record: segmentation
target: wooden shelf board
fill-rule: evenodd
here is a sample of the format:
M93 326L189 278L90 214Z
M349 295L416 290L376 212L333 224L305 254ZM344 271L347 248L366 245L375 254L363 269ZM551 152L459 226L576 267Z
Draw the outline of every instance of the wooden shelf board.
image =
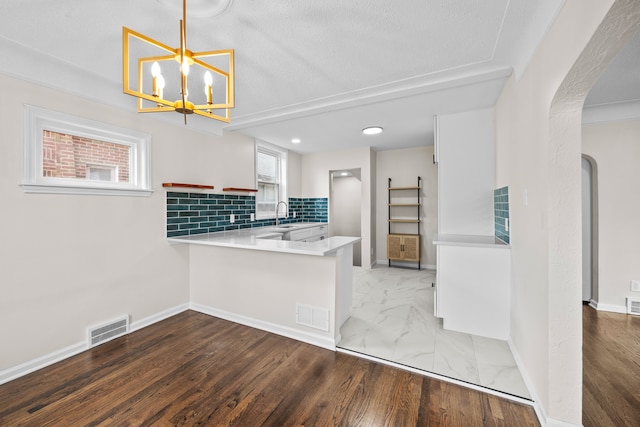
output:
M418 190L422 187L389 187L388 190Z
M162 186L165 187L174 187L187 188L208 189L214 189L214 186L208 185L193 184L179 183L163 183Z
M230 187L226 187L222 189L224 190L223 191L243 192L256 192L259 190L255 189L242 188Z
M387 221L393 223L420 223L420 220L405 220L395 219L391 219Z
M388 204L388 206L393 207L418 207L422 205L420 204Z

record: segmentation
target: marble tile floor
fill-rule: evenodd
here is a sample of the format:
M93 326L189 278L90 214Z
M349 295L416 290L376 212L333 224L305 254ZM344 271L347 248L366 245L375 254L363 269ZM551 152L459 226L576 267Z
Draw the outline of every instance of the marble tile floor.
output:
M477 385L527 399L530 397L507 342L442 329L442 321L434 316L434 295L432 285L435 280L435 270L414 270L402 268L377 267L370 270L355 267L353 297L351 315L340 330L342 338L338 347Z

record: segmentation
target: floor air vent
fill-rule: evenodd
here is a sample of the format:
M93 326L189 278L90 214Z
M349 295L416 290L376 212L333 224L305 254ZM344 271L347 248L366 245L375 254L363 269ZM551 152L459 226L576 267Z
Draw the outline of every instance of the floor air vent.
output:
M89 346L92 347L126 334L129 330L129 318L127 316L120 319L115 320L109 323L89 329Z
M640 315L640 299L634 298L627 298L627 314Z

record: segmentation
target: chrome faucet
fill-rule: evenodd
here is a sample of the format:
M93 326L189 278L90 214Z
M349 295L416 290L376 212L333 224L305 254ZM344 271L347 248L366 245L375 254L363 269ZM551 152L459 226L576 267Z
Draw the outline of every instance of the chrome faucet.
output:
M288 208L288 207L287 203L283 201L279 201L276 205L275 210L275 223L276 227L279 226L279 221L278 212L280 204L284 204L285 206L285 218Z

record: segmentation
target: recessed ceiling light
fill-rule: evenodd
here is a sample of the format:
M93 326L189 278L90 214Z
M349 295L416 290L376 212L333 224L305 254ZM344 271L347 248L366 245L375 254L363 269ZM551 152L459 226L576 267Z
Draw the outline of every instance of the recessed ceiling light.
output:
M298 138L294 138L290 141L294 144L299 144L301 141L302 140Z
M339 175L344 176L348 176L349 175L348 172L343 172Z
M368 135L373 135L381 133L383 130L383 128L378 126L374 126L372 127L368 127L363 129L362 132L363 134Z

